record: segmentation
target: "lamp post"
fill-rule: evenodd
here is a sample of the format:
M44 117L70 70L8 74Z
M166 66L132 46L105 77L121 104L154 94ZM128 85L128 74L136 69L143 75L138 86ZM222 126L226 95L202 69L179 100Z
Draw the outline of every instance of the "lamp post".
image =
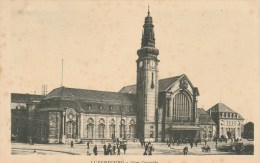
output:
M116 138L116 134L115 136L116 132L116 125L115 124L111 124L111 130L113 125L113 127L112 140L114 141ZM115 112L111 112L114 113L112 114L116 116L116 113Z
M120 127L120 138L122 138L123 134L122 136L123 124L122 122L123 118L123 101L122 99L121 110L121 114ZM125 127L124 129L124 138L126 138Z

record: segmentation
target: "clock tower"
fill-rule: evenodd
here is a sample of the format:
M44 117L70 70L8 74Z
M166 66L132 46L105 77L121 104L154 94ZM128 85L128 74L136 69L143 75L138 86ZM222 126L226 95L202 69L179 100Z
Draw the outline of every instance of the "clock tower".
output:
M155 40L153 27L154 27L152 19L150 15L149 6L148 8L148 14L145 18L145 22L143 26L142 40L141 47L137 52L138 56L137 63L137 76L136 93L137 107L138 111L137 116L138 125L137 129L139 138L153 138L156 140L158 136L157 132L156 119L158 104L158 66L159 60L156 58L159 54L159 50L155 48Z

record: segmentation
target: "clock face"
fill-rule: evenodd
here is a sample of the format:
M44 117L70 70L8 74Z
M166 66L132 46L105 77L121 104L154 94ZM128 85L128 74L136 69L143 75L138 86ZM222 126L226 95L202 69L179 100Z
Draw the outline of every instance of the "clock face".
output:
M139 63L139 67L142 67L143 66L143 62L141 60Z

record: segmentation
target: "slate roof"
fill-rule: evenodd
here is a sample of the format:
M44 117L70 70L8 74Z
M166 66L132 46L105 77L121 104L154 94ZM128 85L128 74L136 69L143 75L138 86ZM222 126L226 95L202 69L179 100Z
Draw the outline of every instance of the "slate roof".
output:
M44 99L40 107L39 111L52 110L61 110L66 107L70 108L75 108L79 112L93 113L100 114L122 114L120 113L131 115L135 115L135 95L115 92L100 91L94 90L81 89L64 87L60 87L51 91ZM120 109L123 108L123 111Z
M36 102L40 102L44 97L43 95L27 94L15 93L11 93L11 102L14 103L29 103Z
M212 106L209 110L212 112L223 112L236 113L236 112L226 105L222 103L217 103L216 105Z
M168 88L179 79L184 75L178 75L180 76L176 76L168 78L160 79L159 82L159 91L164 91ZM119 92L121 93L125 93L136 94L136 85L128 85L130 86L126 86L122 88Z
M199 124L206 125L215 125L215 123L212 119L210 115L202 108L197 108L199 120Z
M236 112L226 105L222 103L217 103L217 104L213 106L209 109L208 108L207 112L216 113L222 112L227 113L237 113L238 115L238 119L244 119L241 115Z

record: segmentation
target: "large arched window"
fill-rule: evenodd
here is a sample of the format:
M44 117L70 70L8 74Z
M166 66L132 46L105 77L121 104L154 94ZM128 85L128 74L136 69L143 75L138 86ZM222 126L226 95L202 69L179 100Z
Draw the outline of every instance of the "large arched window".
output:
M185 94L183 93L179 93L175 95L173 99L173 120L176 121L184 122L187 121L191 121L192 113L192 109L191 111L192 105L190 98Z
M87 121L88 125L87 123L87 138L94 138L94 133L93 131L94 127L94 123L93 125L94 121L92 118L89 118Z

